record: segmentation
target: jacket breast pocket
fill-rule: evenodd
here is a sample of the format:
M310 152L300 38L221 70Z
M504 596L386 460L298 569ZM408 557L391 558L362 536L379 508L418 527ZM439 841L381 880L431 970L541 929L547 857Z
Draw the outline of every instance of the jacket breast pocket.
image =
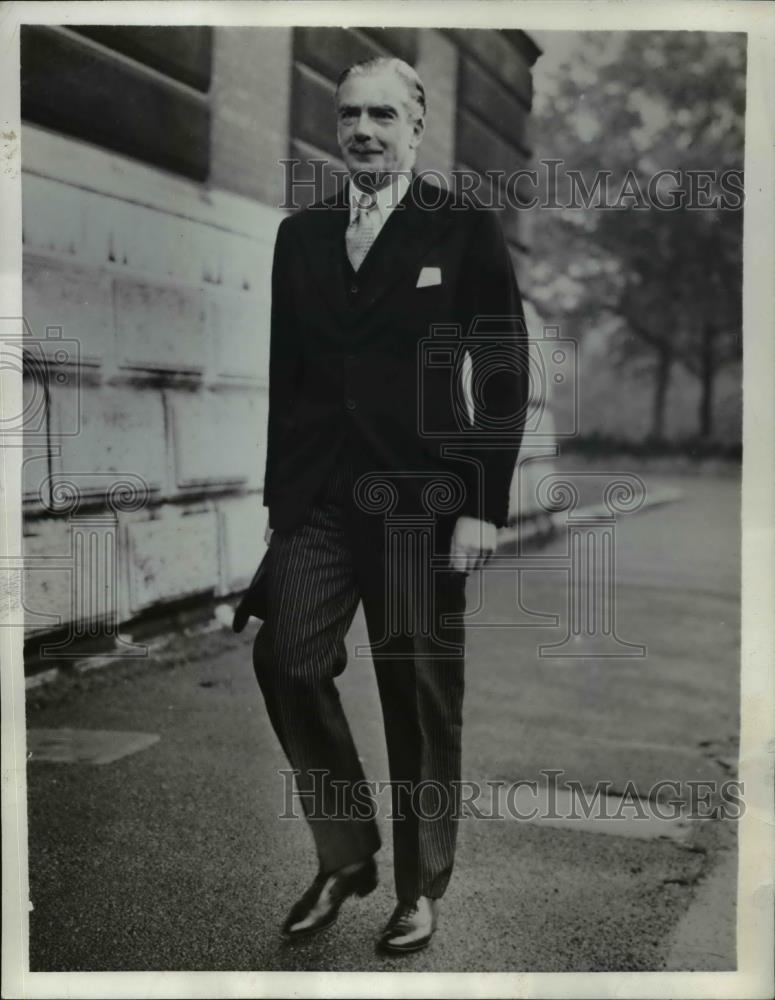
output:
M440 265L431 263L422 266L417 274L415 285L416 291L423 291L438 288L443 284L443 271Z

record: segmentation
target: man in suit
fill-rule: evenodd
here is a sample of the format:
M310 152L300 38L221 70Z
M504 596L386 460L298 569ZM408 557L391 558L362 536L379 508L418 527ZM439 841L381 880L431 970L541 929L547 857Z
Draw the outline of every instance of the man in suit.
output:
M283 929L290 939L307 935L333 923L345 898L370 893L378 883L374 855L381 844L371 795L333 681L346 665L345 637L360 601L363 605L384 719L390 771L396 905L377 945L396 954L428 945L453 865L460 786L466 576L495 549L497 529L507 521L510 484L519 448L527 399L527 365L521 303L509 255L496 215L427 182L412 168L425 126L425 93L417 73L402 60L381 58L351 66L341 76L336 94L338 140L350 178L339 193L281 221L273 261L268 433L264 502L269 507L268 616L254 643L254 665L272 723L291 766L318 854L318 875L291 909ZM465 354L472 373L473 421L460 386Z

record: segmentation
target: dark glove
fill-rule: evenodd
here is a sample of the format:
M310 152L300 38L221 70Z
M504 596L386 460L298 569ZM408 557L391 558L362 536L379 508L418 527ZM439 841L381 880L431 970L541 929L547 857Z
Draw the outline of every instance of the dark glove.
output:
M260 562L258 567L248 587L235 610L232 625L232 629L236 634L242 631L251 615L265 621L268 615L268 562L271 549L269 547Z

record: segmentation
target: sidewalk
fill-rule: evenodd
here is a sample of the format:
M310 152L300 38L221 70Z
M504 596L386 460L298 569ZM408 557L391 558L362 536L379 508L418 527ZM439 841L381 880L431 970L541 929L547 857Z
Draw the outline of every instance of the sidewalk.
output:
M29 729L67 729L155 735L159 739L108 764L29 762L31 969L350 969L529 971L659 969L676 959L696 887L720 867L730 907L734 896L729 823L703 821L685 838L630 836L511 820L461 820L455 873L442 909L440 929L429 950L403 961L376 956L372 942L393 907L389 825L383 821L379 889L367 899L347 902L337 925L302 946L283 947L277 932L288 908L315 873L311 839L302 820L278 820L285 804L280 771L287 768L266 717L249 660L255 624L239 636L220 630L183 636L140 668L131 662L29 691ZM562 660L536 656L538 645L558 640L557 628L493 628L514 614L514 586L503 573L486 573L482 619L469 628L463 778L511 782L557 767L586 787L604 778L620 794L629 780L642 795L659 779L720 781L733 775L737 714L738 653L734 482L686 482L687 500L622 519L617 538L617 625L623 638L649 646L646 658ZM388 776L379 704L371 664L352 657L338 685L369 778ZM519 597L522 608L562 613L562 591L556 569L528 573ZM700 920L716 956L693 955L694 968L733 968L735 954L726 911L718 919L728 930L715 934L701 911ZM361 612L347 640L351 651L367 641ZM562 552L561 536L545 550L550 555ZM707 531L717 540L712 551L702 542Z

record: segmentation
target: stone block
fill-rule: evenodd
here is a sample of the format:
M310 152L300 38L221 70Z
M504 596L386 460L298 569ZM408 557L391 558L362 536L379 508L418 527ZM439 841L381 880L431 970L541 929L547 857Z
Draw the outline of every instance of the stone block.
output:
M208 289L206 293L207 327L207 339L212 351L211 370L214 378L268 384L270 320L271 303L268 296L231 293Z
M164 490L166 479L165 425L162 396L157 390L142 387L81 384L76 391L53 389L52 396L51 444L54 483L71 480L85 493L101 491L126 474L144 481L150 490ZM76 426L79 432L58 434L60 429L67 431Z
M189 392L171 390L168 395L172 434L171 443L177 487L182 488L224 483L238 483L259 487L263 470L265 425L261 424L261 400L265 392L232 389Z
M52 258L26 256L23 265L23 311L37 341L48 358L63 349L68 353L68 363L98 365L112 346L113 313L110 276L106 271L78 265ZM46 335L47 328L61 328L61 338Z
M192 219L112 197L94 194L87 207L89 225L92 241L91 256L109 262L117 268L129 268L132 272L151 276L161 284L166 280L197 286L203 279L199 232L207 227Z
M211 510L184 510L168 507L158 510L153 518L128 522L126 526L128 579L129 583L129 611L134 614L165 601L177 599L214 589L218 581L217 540L217 525L215 512Z
M84 517L77 516L66 518L37 519L25 525L22 550L25 564L22 597L26 632L48 632L70 622L74 633L99 620L113 623L120 600L121 575L120 571L117 527L112 517L99 515Z
M88 237L84 207L88 193L78 188L46 178L24 173L22 181L22 211L23 247L25 251L52 252L76 258L81 256Z
M115 279L114 288L119 363L122 367L146 370L197 373L203 372L206 359L204 304L201 291L193 288L162 286L124 277Z
M221 585L220 593L229 594L246 588L265 552L264 533L267 522L267 508L263 507L260 493L254 493L246 496L225 499L218 504L221 543L220 552Z
M254 224L257 228L248 236L233 232L220 231L212 227L201 227L200 238L203 245L202 256L204 263L205 280L224 289L270 296L272 259L277 227L283 216L279 213L261 213L260 222L251 220L251 229Z

